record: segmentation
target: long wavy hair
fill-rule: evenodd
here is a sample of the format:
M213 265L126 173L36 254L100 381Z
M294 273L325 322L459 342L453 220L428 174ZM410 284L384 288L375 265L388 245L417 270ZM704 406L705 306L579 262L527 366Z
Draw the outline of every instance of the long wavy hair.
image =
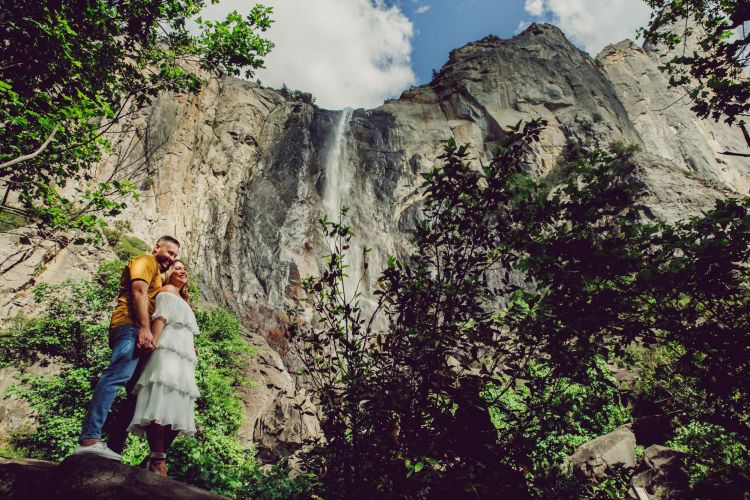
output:
M187 271L187 266L184 261L180 260L181 259L176 259L171 267L165 272L165 276L164 283L169 283L172 274L174 270L177 263L182 263ZM185 301L189 303L189 298L188 281L179 290L179 294Z

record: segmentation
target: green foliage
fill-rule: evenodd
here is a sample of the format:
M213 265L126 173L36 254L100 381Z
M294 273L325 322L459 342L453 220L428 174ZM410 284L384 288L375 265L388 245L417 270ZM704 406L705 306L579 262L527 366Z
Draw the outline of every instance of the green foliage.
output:
M745 361L750 355L750 344L746 332L749 311L746 306L750 297L750 271L747 267L750 237L750 200L731 200L718 201L715 208L702 217L698 217L670 226L661 224L648 240L650 245L644 252L644 264L634 280L635 291L640 294L643 311L638 318L642 325L642 341L648 346L653 346L641 364L646 367L643 379L644 389L660 401L661 408L679 417L688 417L725 428L747 447L750 443L750 367Z
M530 492L541 497L568 495L596 498L622 495L631 470L621 470L594 487L575 481L556 467L562 457L590 438L613 429L630 417L602 360L625 357L627 348L635 343L669 350L670 362L643 378L656 389L680 386L659 396L663 411L682 417L681 426L693 421L718 425L746 447L748 433L750 344L746 332L749 296L750 201L724 200L704 216L673 225L643 223L636 204L639 193L632 146L614 144L604 151L583 143L571 144L563 163L549 179L534 180L524 162L544 123L534 121L511 128L490 164L472 166L467 148L449 141L439 165L425 175L423 219L416 222L414 253L406 262L392 258L381 276L375 315L363 316L357 290L344 294L344 280L350 271L344 258L353 234L342 222L320 221L331 248L322 276L302 282L316 322L295 332L295 345L322 405L325 440L307 458L307 466L319 475L319 494L337 497L400 494L407 496L525 494L507 489L520 484L518 471L526 470ZM386 330L375 329L377 315L384 315Z
M738 442L735 437L719 426L696 421L692 421L677 429L674 437L666 444L671 447L690 454L687 463L690 480L692 484L697 484L706 479L716 471L725 471L733 469L738 472L745 472L746 478L750 479L747 474L750 463L750 452L744 444Z
M197 92L204 81L192 68L238 75L242 68L248 77L274 45L259 35L270 27L270 9L256 4L245 18L233 11L224 21L204 22L198 19L199 34L193 35L185 23L199 14L207 2L203 0L118 1L94 0L63 2L19 2L4 0L0 4L0 153L0 176L8 193L15 193L25 217L47 230L61 231L80 230L86 239L98 240L104 217L120 214L128 196L138 194L131 180L138 177L124 162L117 162L110 180L97 180L92 168L112 146L103 134L129 114L146 105L161 92ZM70 182L76 188L64 194L62 190Z
M684 87L693 102L693 110L701 117L710 117L718 121L722 117L730 124L750 112L750 81L745 72L747 61L747 50L750 40L743 33L733 38L732 33L750 20L750 2L746 0L645 0L653 10L648 29L642 30L646 42L658 45L670 50L676 49L672 58L664 65L663 70L669 75L670 85ZM696 48L681 49L691 38Z
M61 460L75 448L88 403L99 374L107 366L109 354L107 328L110 309L118 290L119 278L125 263L120 260L101 264L96 280L70 281L58 286L39 284L33 291L35 299L46 313L39 318L17 318L13 326L0 334L0 366L27 366L33 363L43 365L53 362L56 369L51 373L40 375L24 374L19 383L8 392L26 401L34 412L35 428L17 432L12 441L16 454L43 459ZM196 376L201 395L196 404L197 436L181 437L175 443L169 459L171 477L232 497L273 498L288 498L301 494L305 487L305 478L289 478L287 469L278 468L268 473L261 470L252 450L244 450L236 436L243 419L243 406L234 391L246 381L240 371L253 351L243 339L240 321L226 309L196 310L201 335L196 338L199 354ZM135 466L149 450L145 440L130 435L124 462Z
M599 359L587 372L584 380L576 382L564 377L555 377L549 367L536 363L527 365L518 385L502 392L490 383L483 394L490 405L490 413L505 452L505 459L509 465L530 467L534 475L547 474L553 469L563 463L564 458L572 454L576 448L596 437L611 431L630 420L630 412L621 402L616 385L603 360Z
M107 242L120 260L126 262L136 256L150 253L152 247L142 240L126 233L132 230L129 221L116 221L113 226L104 228L103 233Z
M711 423L706 414L706 407L698 405L709 396L697 387L695 381L686 376L680 365L687 353L683 345L672 343L648 348L631 346L624 361L639 372L635 393L635 403L643 417L653 413L668 414L672 416L670 437L665 444L678 450L688 453L687 470L691 484L698 485L717 473L726 475L724 482L730 482L729 476L744 476L747 483L750 479L744 472L750 467L750 455L745 439L717 424Z
M299 101L307 104L314 105L315 101L315 97L310 93L298 90L293 90L288 88L286 84L282 84L281 88L277 89L282 96L288 100Z
M114 247L114 252L120 260L127 261L137 256L150 253L151 247L144 241L136 237L129 235L123 235Z

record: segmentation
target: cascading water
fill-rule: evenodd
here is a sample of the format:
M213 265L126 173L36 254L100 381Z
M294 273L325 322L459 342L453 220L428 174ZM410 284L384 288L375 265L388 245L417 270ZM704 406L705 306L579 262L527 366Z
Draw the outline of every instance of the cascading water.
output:
M327 142L324 161L325 183L322 203L329 220L338 221L341 209L345 207L352 209L353 200L351 196L355 170L353 163L347 153L347 140L349 136L352 113L352 109L348 108L341 111L332 135ZM361 235L357 234L343 262L348 266L343 284L346 300L351 300L360 283L362 275L362 253L364 247L361 240ZM354 211L349 211L350 216L342 222L347 225L354 225L353 219Z
M351 192L352 181L354 173L346 153L346 138L350 129L350 123L352 115L352 109L348 108L341 111L333 134L327 143L324 167L325 171L325 184L323 196L323 204L327 217L331 220L338 220L340 211L342 198Z

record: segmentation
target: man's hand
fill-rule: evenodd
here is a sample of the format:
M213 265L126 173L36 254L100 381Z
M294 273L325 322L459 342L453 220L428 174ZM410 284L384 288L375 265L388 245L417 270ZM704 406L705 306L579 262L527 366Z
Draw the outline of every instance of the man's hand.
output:
M153 336L151 331L149 327L143 327L139 329L137 341L137 348L148 351L154 350L156 346L155 345Z
M137 279L132 282L131 287L132 300L135 308L134 314L134 318L138 328L137 348L149 352L155 349L155 344L153 335L151 328L149 314L149 301L148 292L149 284L145 280Z

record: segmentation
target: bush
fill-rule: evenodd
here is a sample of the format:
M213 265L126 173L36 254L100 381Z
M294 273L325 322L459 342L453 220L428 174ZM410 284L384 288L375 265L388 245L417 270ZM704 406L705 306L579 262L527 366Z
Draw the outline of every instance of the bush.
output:
M108 227L103 230L106 240L120 260L126 262L136 256L150 253L152 247L142 240L127 233L133 229L129 221L115 221L113 226Z
M621 402L615 382L606 367L604 360L599 358L594 366L587 371L585 379L576 382L569 378L555 376L550 367L540 363L530 363L514 389L502 391L492 384L485 390L484 397L489 403L493 423L498 430L499 437L508 465L529 469L533 476L551 474L551 470L563 464L565 458L573 453L576 448L596 437L611 431L630 420L630 412Z
M679 364L686 354L685 348L676 342L666 345L647 348L635 346L628 350L622 362L638 372L639 376L635 387L634 400L635 409L639 415L647 417L656 414L671 414L671 421L665 441L666 445L689 454L686 463L691 485L699 485L717 474L734 477L743 475L743 471L750 471L750 452L737 434L729 431L725 427L708 421L703 411L686 408L684 402L698 397L707 398L691 379L680 372ZM750 476L745 472L745 482L750 481Z
M717 471L726 471L733 470L747 473L750 467L750 454L748 449L742 444L737 441L736 437L719 426L697 421L692 421L676 429L675 435L666 445L690 454L687 461L688 473L691 484L698 484L707 479Z
M517 471L526 471L529 489L543 498L577 490L579 497L621 496L631 470L618 471L594 486L578 484L555 466L579 445L630 418L602 361L612 356L620 357L634 343L658 348L666 363L651 363L652 372L644 371L644 386L657 395L663 411L678 418L678 428L707 422L729 433L709 446L707 434L685 433L682 438L696 454L703 450L713 457L704 461L711 470L742 462L743 448L725 448L732 439L746 447L750 441L750 350L747 332L750 309L750 199L723 200L703 216L679 223L644 223L639 204L641 189L633 156L638 148L614 142L605 150L582 143L569 143L563 162L544 181L532 178L527 158L545 123L533 120L510 128L490 163L472 166L468 147L449 141L438 165L424 175L422 219L415 222L414 253L402 261L392 258L378 280L376 320L363 314L357 293L344 295L343 284L350 272L345 258L353 233L343 222L320 221L330 249L322 276L303 280L307 303L299 307L313 313L313 324L301 320L293 342L321 404L326 442L308 455L306 465L319 473L319 492L334 497L379 495L434 496L446 493L513 496L501 488L518 486Z

